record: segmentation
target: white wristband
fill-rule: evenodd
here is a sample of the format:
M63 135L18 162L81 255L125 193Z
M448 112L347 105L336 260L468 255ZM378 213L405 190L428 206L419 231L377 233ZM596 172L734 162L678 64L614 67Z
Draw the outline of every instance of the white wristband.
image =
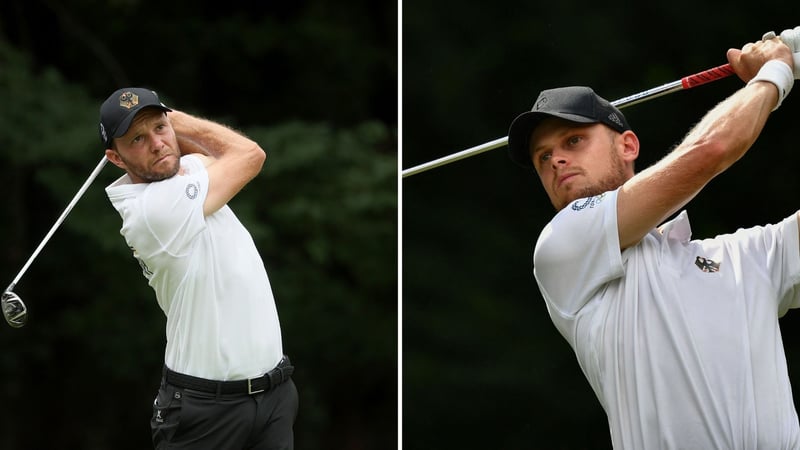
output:
M793 53L794 78L796 79L800 79L800 52Z
M775 85L778 90L778 100L776 105L773 109L773 111L777 109L785 98L790 92L794 82L794 75L791 67L787 64L778 60L769 60L760 69L756 76L748 82L748 85L760 81L766 81Z

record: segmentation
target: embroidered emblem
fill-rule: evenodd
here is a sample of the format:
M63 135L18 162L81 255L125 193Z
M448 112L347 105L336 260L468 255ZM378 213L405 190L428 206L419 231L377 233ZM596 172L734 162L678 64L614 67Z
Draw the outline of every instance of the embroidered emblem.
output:
M714 272L719 272L720 268L720 263L712 260L708 258L697 256L695 261L695 265L703 272L709 273Z
M130 109L138 105L139 101L138 95L134 94L130 91L126 91L121 94L119 98L119 102L120 106L125 108Z
M186 185L186 189L185 192L187 197L191 200L195 199L197 196L199 192L199 187L196 183L191 183Z
M533 109L536 110L540 110L545 106L548 101L548 98L544 96L538 100Z
M604 193L599 195L575 201L572 205L572 209L575 211L579 211L584 209L588 207L593 208L602 201L606 194Z

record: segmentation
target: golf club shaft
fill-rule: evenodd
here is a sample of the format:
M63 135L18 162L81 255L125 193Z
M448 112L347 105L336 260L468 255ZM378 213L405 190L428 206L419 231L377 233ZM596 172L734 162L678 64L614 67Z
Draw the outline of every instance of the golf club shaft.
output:
M701 72L684 77L679 80L626 97L610 102L616 107L623 108L678 91L688 89L733 75L734 71L728 63ZM491 150L507 145L508 137L506 136L469 149L422 164L402 171L402 178L413 175Z
M57 229L65 219L69 213L88 188L97 177L107 162L106 156L104 156L93 171L67 206L61 215L32 254L6 290L7 291L12 291L21 278Z

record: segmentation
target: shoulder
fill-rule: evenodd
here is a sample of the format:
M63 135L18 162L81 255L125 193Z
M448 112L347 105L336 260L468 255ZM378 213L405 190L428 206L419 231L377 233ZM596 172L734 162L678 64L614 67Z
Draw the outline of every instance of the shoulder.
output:
M207 167L212 164L215 160L213 157L199 153L192 153L181 156L181 162L182 166L190 169L197 167Z
M187 155L187 156L191 156L199 160L201 164L205 167L207 167L212 164L215 160L216 159L210 156L198 153L194 153L196 154Z
M610 191L596 196L579 199L572 202L559 212L544 229L539 238L539 246L549 243L552 249L560 253L567 247L578 249L598 240L607 235L616 237L616 199L617 191Z
M621 263L621 254L616 223L616 191L611 191L597 196L576 200L563 209L543 229L536 243L533 256L536 275L540 281L545 279L558 280L563 278L565 273L602 272L601 275L594 274L580 279L607 280L609 271L618 274Z

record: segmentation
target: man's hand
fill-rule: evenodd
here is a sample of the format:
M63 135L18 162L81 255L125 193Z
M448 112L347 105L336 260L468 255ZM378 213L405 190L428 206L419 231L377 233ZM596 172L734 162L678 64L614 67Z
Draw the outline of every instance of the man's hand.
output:
M780 40L789 46L793 54L793 69L794 79L800 79L800 26L790 29L786 29L780 33ZM766 32L762 37L762 41L772 39L776 37L775 31Z
M800 79L800 26L793 29L787 29L780 33L780 40L789 46L793 54L793 71L795 79Z
M727 53L727 58L733 69L736 73L744 82L748 82L755 77L759 70L766 62L774 59L784 62L789 68L793 68L794 60L790 47L779 38L775 37L769 39L747 44L740 49L729 49Z

